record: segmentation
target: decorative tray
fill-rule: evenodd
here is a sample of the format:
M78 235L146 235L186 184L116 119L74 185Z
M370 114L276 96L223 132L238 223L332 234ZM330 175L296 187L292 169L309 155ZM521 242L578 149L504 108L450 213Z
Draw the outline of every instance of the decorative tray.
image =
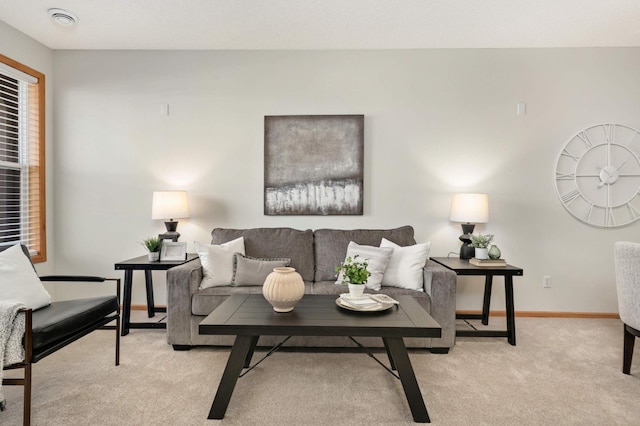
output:
M351 298L348 293L343 293L336 299L336 303L339 307L353 311L364 312L374 312L383 311L389 309L395 305L400 304L394 299L385 295L372 295L366 294L359 298Z

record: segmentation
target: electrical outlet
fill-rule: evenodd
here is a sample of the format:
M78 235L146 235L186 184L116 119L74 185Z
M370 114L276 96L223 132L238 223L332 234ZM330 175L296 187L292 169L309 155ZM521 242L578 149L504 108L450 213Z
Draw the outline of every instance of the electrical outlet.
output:
M551 276L544 276L543 279L543 288L551 288Z

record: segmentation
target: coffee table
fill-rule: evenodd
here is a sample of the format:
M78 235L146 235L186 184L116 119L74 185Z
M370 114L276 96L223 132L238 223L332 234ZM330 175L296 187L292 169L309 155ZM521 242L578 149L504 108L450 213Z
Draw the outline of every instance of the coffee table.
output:
M236 337L209 414L208 419L223 419L237 381L243 368L248 368L259 338L263 335L296 336L370 336L382 338L392 369L397 371L415 422L429 423L430 420L402 337L441 337L441 326L410 296L395 296L401 305L379 312L354 312L338 307L335 302L337 296L305 295L291 313L276 313L262 295L232 295L199 324L199 333L206 335L235 335Z

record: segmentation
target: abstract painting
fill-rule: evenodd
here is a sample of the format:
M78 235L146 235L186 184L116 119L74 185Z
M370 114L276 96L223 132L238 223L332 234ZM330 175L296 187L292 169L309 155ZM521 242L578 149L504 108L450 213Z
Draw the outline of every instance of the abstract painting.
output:
M363 207L364 115L302 115L298 116L265 116L264 155L264 215L363 215Z

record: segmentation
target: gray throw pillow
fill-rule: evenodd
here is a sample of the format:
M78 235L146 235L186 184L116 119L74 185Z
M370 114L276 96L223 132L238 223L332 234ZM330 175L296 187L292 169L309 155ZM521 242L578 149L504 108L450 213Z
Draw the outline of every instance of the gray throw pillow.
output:
M259 286L263 285L266 278L273 270L276 267L284 267L289 266L291 260L287 258L255 258L243 255L239 253L235 253L234 258L234 271L231 286Z

